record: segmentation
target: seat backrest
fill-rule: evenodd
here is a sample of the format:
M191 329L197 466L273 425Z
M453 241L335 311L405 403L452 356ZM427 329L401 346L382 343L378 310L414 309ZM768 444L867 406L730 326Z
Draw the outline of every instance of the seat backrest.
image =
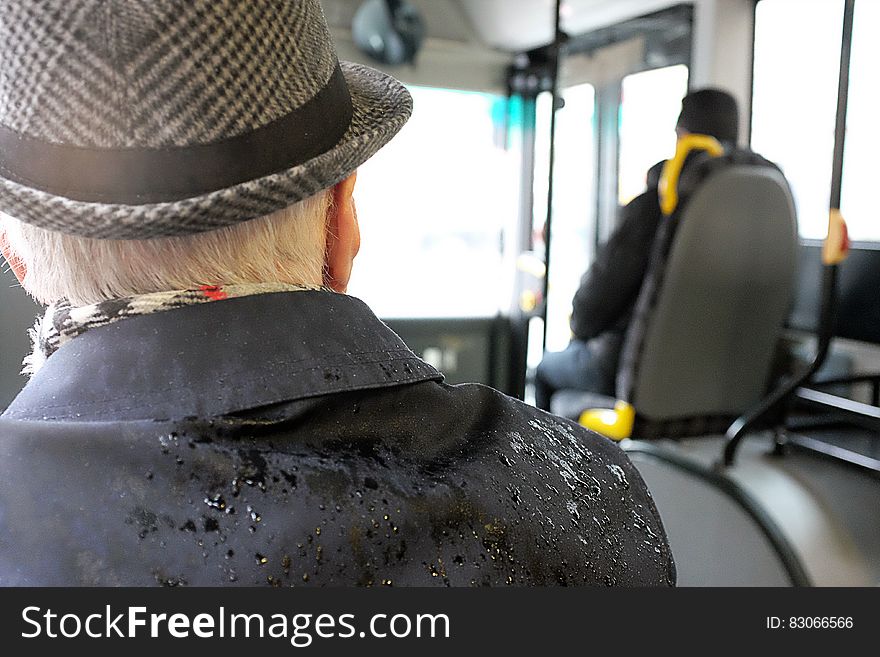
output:
M666 218L656 241L652 261L625 344L618 381L618 396L632 403L643 419L665 421L738 415L764 396L776 344L791 302L796 268L797 230L795 210L788 183L776 167L755 155L748 153L708 160L705 156L700 177L673 215Z

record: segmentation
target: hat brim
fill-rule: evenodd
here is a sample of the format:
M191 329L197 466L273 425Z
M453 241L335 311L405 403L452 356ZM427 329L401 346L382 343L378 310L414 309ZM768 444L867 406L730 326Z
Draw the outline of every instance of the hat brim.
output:
M353 111L351 123L346 133L332 149L296 167L209 193L177 201L139 205L82 202L42 191L0 177L0 211L27 223L52 231L100 239L145 239L197 233L220 228L267 215L311 196L345 179L396 135L411 116L412 98L404 86L393 78L367 66L348 62L340 62L351 95Z

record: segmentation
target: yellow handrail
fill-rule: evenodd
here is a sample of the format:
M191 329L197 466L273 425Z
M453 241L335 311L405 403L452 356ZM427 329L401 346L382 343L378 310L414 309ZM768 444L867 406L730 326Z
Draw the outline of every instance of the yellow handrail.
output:
M664 164L659 185L659 194L661 209L664 215L669 216L674 212L679 202L678 185L681 172L687 157L693 150L704 150L712 157L717 157L724 154L724 148L717 139L708 135L696 134L688 134L681 137L677 142L675 155Z
M579 418L579 423L583 426L615 441L620 441L631 437L636 414L633 406L623 401L617 401L613 409L592 409L584 411Z

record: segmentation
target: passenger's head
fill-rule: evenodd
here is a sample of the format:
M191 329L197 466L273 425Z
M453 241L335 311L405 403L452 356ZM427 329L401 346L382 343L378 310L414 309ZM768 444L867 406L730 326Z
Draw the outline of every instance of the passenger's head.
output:
M739 127L739 113L736 100L732 95L722 90L714 88L705 88L689 93L682 101L682 108L676 127L679 136L689 133L705 134L714 137L720 141L735 143L738 137Z
M25 288L45 304L67 297L74 305L156 291L212 285L271 282L330 286L344 292L360 242L352 194L356 169L397 133L411 113L411 97L397 81L365 67L338 62L318 0L129 0L108 5L101 0L48 0L42 3L16 3L0 11L0 174L0 244Z

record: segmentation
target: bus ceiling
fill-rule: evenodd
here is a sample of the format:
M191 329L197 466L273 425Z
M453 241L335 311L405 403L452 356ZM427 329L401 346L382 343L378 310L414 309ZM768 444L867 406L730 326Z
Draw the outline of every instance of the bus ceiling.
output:
M514 56L547 46L553 41L555 0L407 0L421 13L428 33L415 65L384 68L408 84L503 93L507 87L507 71ZM693 13L693 31L686 39L691 43L691 84L696 87L711 84L725 87L737 96L744 108L749 106L751 82L751 61L740 54L751 51L755 0L694 0L688 3L677 0L562 0L562 29L573 41L574 51L595 54L602 44L590 40L590 36L602 31L614 38L607 46L636 37L638 32L651 34L668 28L662 21L665 11L675 8ZM365 0L322 0L341 58L375 65L355 45L351 28L354 17ZM601 84L599 77L619 76L620 70L607 71L608 61L620 61L614 57L607 57L585 73L576 71L572 84L588 81ZM651 39L644 39L638 46L644 49L641 68L652 68ZM631 34L614 34L622 23L634 26ZM647 17L640 23L631 21Z

